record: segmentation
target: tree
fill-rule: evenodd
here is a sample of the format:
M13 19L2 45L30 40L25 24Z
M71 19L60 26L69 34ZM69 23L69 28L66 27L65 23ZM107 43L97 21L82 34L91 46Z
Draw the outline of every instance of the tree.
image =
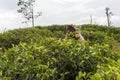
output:
M18 13L22 13L24 17L27 21L25 21L25 23L29 21L30 19L33 27L34 27L34 19L40 16L41 16L42 13L41 12L37 12L37 15L34 15L34 8L35 0L19 0L18 5L19 7L20 5L20 10L19 8Z
M92 15L90 15L90 24L92 24L93 20Z
M111 22L110 19L113 14L110 10L110 8L108 7L105 8L107 20L108 26L109 28L111 26Z

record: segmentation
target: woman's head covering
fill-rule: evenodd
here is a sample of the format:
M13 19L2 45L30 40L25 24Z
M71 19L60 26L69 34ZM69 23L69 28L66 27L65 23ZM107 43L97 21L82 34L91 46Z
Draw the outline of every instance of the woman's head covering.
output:
M67 28L69 32L74 32L75 30L76 29L72 26L74 25L68 25Z

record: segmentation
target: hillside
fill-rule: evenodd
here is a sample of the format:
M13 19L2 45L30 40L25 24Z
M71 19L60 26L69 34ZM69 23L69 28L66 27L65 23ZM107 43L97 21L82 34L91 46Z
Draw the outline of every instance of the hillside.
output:
M102 26L98 25L92 25L86 24L81 26L81 33L84 37L86 41L80 42L74 39L70 39L70 40L65 39L65 36L67 32L66 27L66 25L61 25L41 26L37 26L33 28L24 28L12 30L5 32L0 34L0 60L1 64L0 65L0 79L5 80L89 80L120 80L120 71L119 73L120 67L120 28ZM74 27L80 27L76 25L75 25Z

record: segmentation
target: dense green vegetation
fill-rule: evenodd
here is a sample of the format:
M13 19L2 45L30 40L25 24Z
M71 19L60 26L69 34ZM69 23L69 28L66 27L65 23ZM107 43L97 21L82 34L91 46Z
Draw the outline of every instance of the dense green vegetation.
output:
M67 31L65 25L53 25L51 26L38 26L34 28L26 28L13 30L5 32L0 34L0 45L1 49L0 54L0 79L3 80L120 80L120 50L119 52L120 46L120 28L116 28L96 25L82 25L81 30L82 35L83 35L86 40L87 41L77 41L73 39L68 40L64 39ZM77 27L79 26L74 26Z

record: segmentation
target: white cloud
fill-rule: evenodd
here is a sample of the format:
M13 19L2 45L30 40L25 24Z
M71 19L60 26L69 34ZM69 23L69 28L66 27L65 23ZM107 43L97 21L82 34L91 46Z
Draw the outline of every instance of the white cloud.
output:
M20 24L21 26L22 17L21 19L19 14L17 14L17 12L8 11L4 10L0 10L0 22L1 28L0 26L0 31L1 33L4 29L9 30L7 29L19 28Z
M90 23L90 15L94 16L93 17L93 23L105 25L106 23L105 7L109 6L111 10L114 14L111 19L114 26L120 26L120 13L119 15L120 10L118 9L120 1L118 0L36 0L35 10L36 12L41 11L43 12L43 15L34 21L36 25L41 25L58 24L72 24L70 23L77 24ZM1 0L0 7L0 25L3 27L0 27L0 30L4 29L5 26L7 29L14 28L19 28L21 26L25 26L25 24L21 24L21 22L25 19L21 18L23 16L19 14L18 15L17 10L18 9L17 5L18 0ZM27 25L30 26L30 24Z
M120 15L113 15L111 18L112 25L120 27Z

